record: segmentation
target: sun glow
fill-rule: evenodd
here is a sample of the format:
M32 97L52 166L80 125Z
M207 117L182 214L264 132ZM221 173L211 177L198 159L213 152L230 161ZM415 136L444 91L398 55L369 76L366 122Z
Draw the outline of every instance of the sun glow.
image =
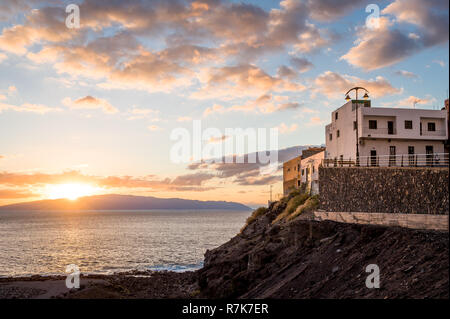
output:
M47 197L50 199L55 199L64 198L72 200L76 200L80 197L86 196L93 195L98 191L98 188L88 184L81 184L69 183L67 184L62 184L48 185L46 191Z

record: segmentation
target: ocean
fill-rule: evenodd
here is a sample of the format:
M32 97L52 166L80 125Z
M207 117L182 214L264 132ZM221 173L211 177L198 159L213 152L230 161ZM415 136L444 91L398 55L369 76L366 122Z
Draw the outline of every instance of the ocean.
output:
M216 211L157 210L153 211L108 211L0 212L0 277L19 276L65 274L66 266L72 264L77 265L82 274L110 274L116 272L136 270L161 270L184 271L201 268L205 251L221 245L237 234L251 213L247 211Z

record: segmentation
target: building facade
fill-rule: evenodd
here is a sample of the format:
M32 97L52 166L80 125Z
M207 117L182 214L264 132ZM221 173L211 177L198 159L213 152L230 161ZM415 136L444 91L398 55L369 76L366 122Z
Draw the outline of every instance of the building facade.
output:
M300 176L299 174L302 156L298 156L296 157L283 163L283 192L284 196L288 195L292 190L297 189L298 189L299 185L299 180Z
M370 101L361 101L351 100L332 113L332 122L325 127L326 139L326 147L325 158L343 161L356 160L356 143L357 137L361 165L381 166L394 164L400 166L399 161L407 161L418 157L420 162L422 157L428 159L443 156L445 142L448 138L447 110L408 109L394 108L372 108Z
M301 160L300 169L300 184L298 185L304 184L310 191L312 195L319 194L319 167L321 164L325 154L325 150L322 151L313 155L308 157Z
M284 196L288 195L292 190L299 189L302 182L307 183L308 189L318 189L318 188L313 181L318 181L318 166L323 158L325 148L321 147L312 147L301 151L303 154L283 163L283 192ZM306 175L305 175L307 171L310 172ZM319 161L320 155L318 154L322 154Z

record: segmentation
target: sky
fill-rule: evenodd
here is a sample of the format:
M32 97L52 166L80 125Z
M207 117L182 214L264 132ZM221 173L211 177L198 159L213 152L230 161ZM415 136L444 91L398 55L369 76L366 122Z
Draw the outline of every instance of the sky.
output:
M201 123L202 129L212 128L221 135L201 140L202 148L218 145L235 137L225 134L226 128L263 129L278 128L277 149L292 151L293 146L325 144L324 127L330 120L330 113L344 103L344 93L353 86L363 86L369 90L373 107L392 107L438 109L442 107L449 88L449 5L447 0L406 0L384 1L342 0L231 1L211 0L187 1L118 1L81 0L77 1L0 0L0 205L40 199L112 193L208 200L229 200L255 206L267 204L270 184L275 197L282 192L281 170L262 175L258 163L239 164L199 161L191 156L180 164L171 155L177 141L172 134L183 128L190 133L189 150L195 144L194 123ZM65 11L69 4L77 4L80 13L78 26L71 10ZM280 162L293 152L280 152ZM242 154L234 150L224 155ZM249 146L242 153L252 151ZM267 142L267 149L274 145Z

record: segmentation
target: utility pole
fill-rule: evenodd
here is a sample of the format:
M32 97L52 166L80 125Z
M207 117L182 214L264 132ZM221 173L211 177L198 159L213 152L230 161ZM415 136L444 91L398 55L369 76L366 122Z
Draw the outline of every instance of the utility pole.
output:
M272 202L272 185L270 185L270 202Z

